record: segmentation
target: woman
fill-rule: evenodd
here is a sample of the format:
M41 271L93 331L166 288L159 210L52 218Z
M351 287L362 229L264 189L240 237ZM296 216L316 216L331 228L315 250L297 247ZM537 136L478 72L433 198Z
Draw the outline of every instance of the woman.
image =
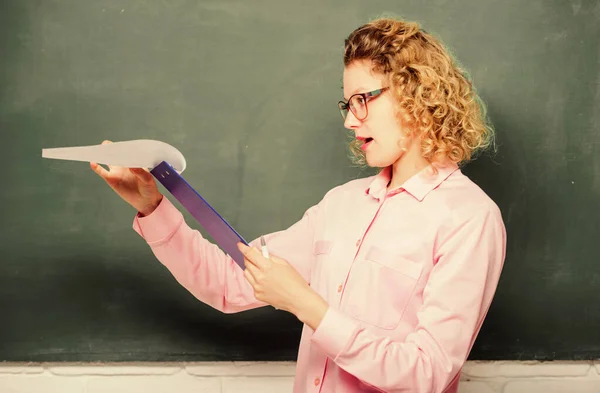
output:
M252 242L252 247L239 246L246 258L246 270L242 270L218 248L186 225L181 214L158 190L152 176L144 169L103 168L94 163L91 167L140 213L134 218L134 229L147 241L157 258L170 270L177 280L200 300L223 312L232 313L268 304L296 315L304 324L298 357L294 392L456 392L460 373L492 300L505 257L505 230L498 206L461 172L458 165L467 162L474 153L491 145L493 133L485 121L484 110L470 84L439 42L416 24L390 19L378 19L355 30L346 40L344 59L344 100L339 103L345 126L355 134L351 146L358 159L380 170L376 176L354 180L330 190L318 204L308 209L302 219L286 230L265 236L272 258L264 258Z

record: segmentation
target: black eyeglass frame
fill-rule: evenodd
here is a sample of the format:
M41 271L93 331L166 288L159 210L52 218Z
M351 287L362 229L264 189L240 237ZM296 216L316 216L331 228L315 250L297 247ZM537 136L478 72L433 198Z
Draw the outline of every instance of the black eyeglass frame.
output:
M338 102L338 107L342 117L345 121L348 111L352 111L357 120L361 121L367 118L368 114L368 98L374 98L380 95L389 89L389 87L385 87L368 92L354 94L346 101L342 101L344 100ZM365 103L365 116L361 118L355 112L350 104L352 99L357 96L362 97Z

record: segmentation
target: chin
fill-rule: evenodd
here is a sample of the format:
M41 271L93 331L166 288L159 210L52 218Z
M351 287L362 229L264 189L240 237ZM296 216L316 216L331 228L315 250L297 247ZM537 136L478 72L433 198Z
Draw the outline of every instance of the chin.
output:
M366 161L369 167L378 168L384 168L389 166L393 164L395 160L387 159L383 158L385 157L375 157L369 156L367 153L366 160Z
M367 151L365 158L368 165L372 167L383 168L391 166L402 159L406 155L401 151L386 151L384 152L376 150Z

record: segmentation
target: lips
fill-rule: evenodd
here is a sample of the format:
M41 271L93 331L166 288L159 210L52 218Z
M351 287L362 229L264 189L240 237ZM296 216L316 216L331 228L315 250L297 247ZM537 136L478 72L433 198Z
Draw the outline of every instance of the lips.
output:
M356 137L356 139L362 142L361 149L361 150L366 151L366 150L373 140L373 138L369 137Z

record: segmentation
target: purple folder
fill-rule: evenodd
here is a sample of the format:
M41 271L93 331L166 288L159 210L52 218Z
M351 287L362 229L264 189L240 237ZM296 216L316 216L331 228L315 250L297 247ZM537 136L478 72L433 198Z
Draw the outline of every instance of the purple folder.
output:
M177 199L206 230L210 235L223 250L232 257L235 262L244 270L245 268L244 257L237 247L238 242L248 244L229 224L226 220L222 218L210 204L197 192L187 182L171 165L164 161L150 171L157 180Z

